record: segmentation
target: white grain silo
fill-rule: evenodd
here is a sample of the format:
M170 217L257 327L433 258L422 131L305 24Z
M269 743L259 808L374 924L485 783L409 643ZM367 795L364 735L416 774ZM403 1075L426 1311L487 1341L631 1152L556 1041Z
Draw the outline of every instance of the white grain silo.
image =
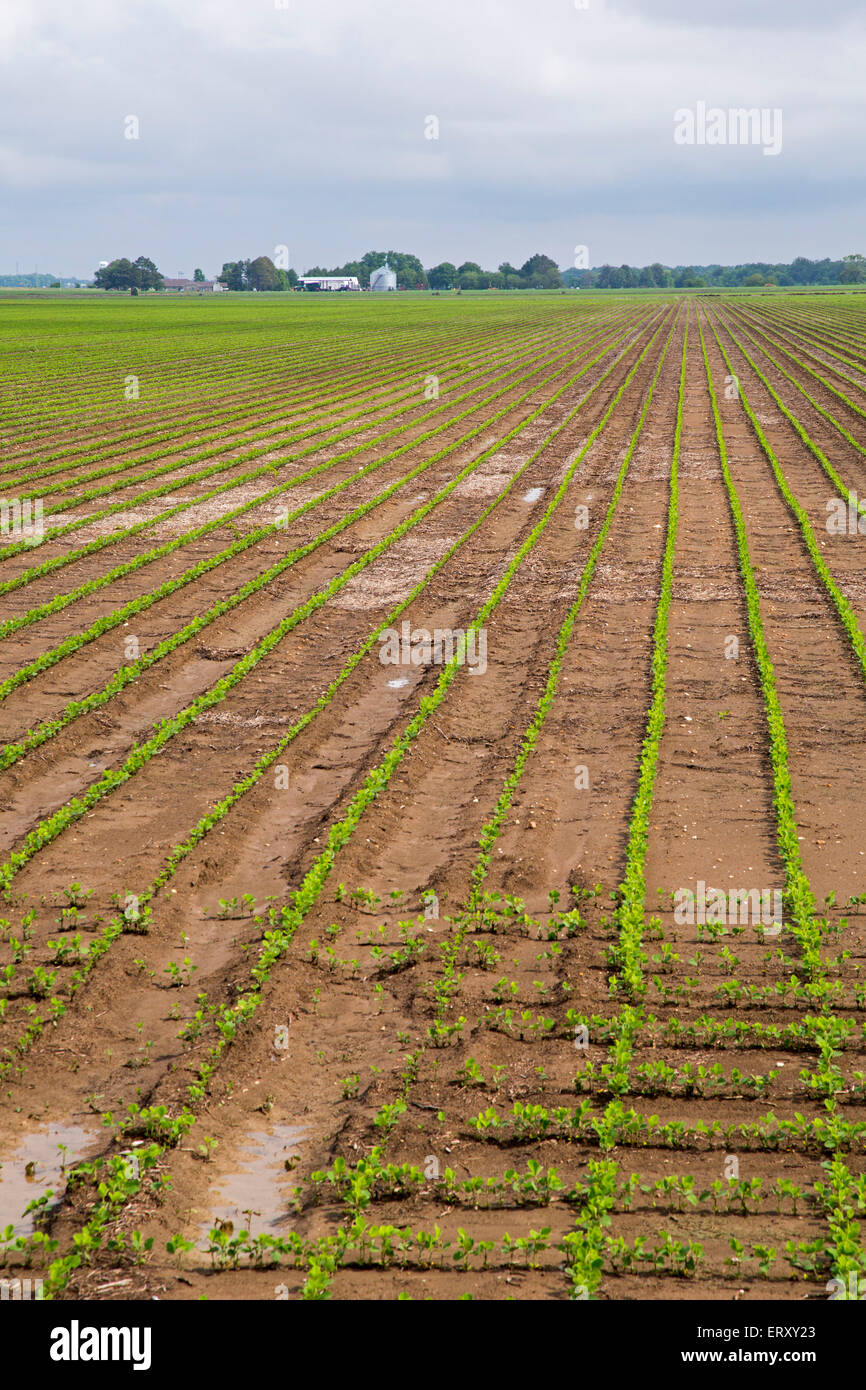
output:
M370 290L379 292L386 291L396 291L397 285L397 276L390 268L386 259L385 264L372 272L370 278Z

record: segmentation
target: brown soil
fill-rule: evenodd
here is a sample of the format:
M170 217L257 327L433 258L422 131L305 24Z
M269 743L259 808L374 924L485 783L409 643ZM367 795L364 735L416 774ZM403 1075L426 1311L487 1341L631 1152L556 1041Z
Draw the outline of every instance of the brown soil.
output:
M568 1299L572 1288L560 1242L581 1223L579 1193L600 1157L641 1178L633 1197L618 1196L606 1234L651 1251L666 1239L703 1247L696 1273L660 1257L622 1265L609 1255L597 1296L604 1300L826 1298L828 1221L815 1188L828 1155L798 1138L767 1148L727 1128L827 1113L810 1079L819 1057L801 1041L708 1038L702 1018L787 1027L818 1011L799 995L725 997L798 978L800 949L789 925L771 938L751 926L715 940L675 916L671 895L702 883L724 889L784 888L766 718L698 334L702 322L733 482L743 513L786 734L802 864L819 904L829 898L828 977L844 989L827 1011L856 1025L843 1052L837 1110L851 1125L864 1124L862 1015L863 913L843 905L866 890L861 811L866 760L864 675L740 401L724 399L725 364L710 327L715 324L772 448L862 629L866 621L863 539L825 532L829 479L728 335L730 327L845 481L862 491L865 460L744 336L803 355L848 395L826 352L852 324L827 312L808 343L783 309L607 301L556 320L556 341L576 345L527 403L510 387L505 415L467 444L459 442L485 409L423 442L423 405L406 413L406 454L24 683L0 705L3 738L11 743L112 678L133 635L143 654L425 460L425 472L0 775L0 828L5 858L31 846L35 829L224 676L268 633L490 449L475 472L273 648L251 671L129 778L31 855L12 881L0 937L0 966L15 964L0 1017L0 1050L8 1065L0 1116L0 1230L50 1185L59 1199L48 1227L61 1255L93 1212L92 1184L66 1191L57 1143L72 1162L127 1152L99 1119L135 1104L195 1111L194 1128L160 1157L161 1193L146 1185L113 1215L94 1260L73 1272L63 1298L299 1298L310 1269L211 1266L207 1234L218 1222L311 1243L350 1229L353 1216L334 1186L311 1175L370 1156L423 1172L411 1194L379 1190L362 1214L370 1226L441 1232L438 1251L382 1261L357 1249L333 1275L332 1298ZM274 765L194 847L156 898L147 931L124 930L71 995L75 930L89 946L127 893L141 894L196 825L323 695L364 641L454 548L396 621L413 629L466 629L528 540L534 541L486 623L487 671L461 670L337 855L326 884L263 985L254 1018L223 1051L203 1094L191 1103L187 1089L219 1036L212 1021L198 1036L179 1037L201 1004L231 1007L249 988L268 913L289 903L355 796L436 687L439 666L384 666L377 641ZM614 893L622 882L648 712L686 309L690 310L666 699L646 858L645 991L622 1106L690 1130L676 1147L647 1137L604 1150L590 1132L542 1137L478 1130L470 1121L486 1108L607 1106L615 1096L598 1072L613 1056L602 1020L616 1019L626 1001L611 992ZM234 537L223 527L0 642L0 680L104 615L224 548ZM633 435L641 428L596 568L563 656L556 691L493 847L484 886L499 905L464 935L457 929L472 888L480 837L517 759ZM5 594L3 618L23 613L171 536L168 524ZM561 1181L548 1205L519 1198L510 1179L493 1195L446 1195L441 1176L499 1182L534 1160ZM66 1014L20 1045L26 1027L49 1006L25 988L36 967L52 972ZM285 496L297 506L384 452L358 432L365 451ZM866 433L859 415L810 377L805 387L861 443ZM69 471L101 436L87 420L51 442L70 445ZM630 336L578 381L579 352L629 329ZM57 920L72 882L91 893L77 927ZM711 1194L731 1173L762 1184L751 1200ZM115 1247L135 1229L154 1242L143 1263ZM411 959L387 964L407 920L419 945ZM553 513L547 513L571 462L603 422ZM578 907L581 927L558 937L551 913ZM862 1133L842 1155L855 1178L866 1169ZM687 1074L720 1066L718 1085L692 1094ZM522 351L518 323L500 331L503 358ZM796 1268L796 1242L821 1246L811 1271ZM693 1178L696 1204L662 1187L670 1178ZM461 1230L491 1248L455 1260ZM545 1231L535 1252L508 1247L531 1232ZM575 1016L590 1019L586 1049L575 1047ZM172 1257L165 1244L179 1232L196 1248ZM219 499L216 513L257 492L239 488ZM178 400L147 422L181 423ZM243 530L273 518L265 506L244 515ZM451 1037L431 1036L438 1000ZM311 386L328 372L298 367L298 382ZM779 1180L801 1189L796 1201L772 1191ZM595 1073L580 1094L574 1080L589 1061ZM255 398L240 379L228 405ZM677 1072L652 1082L658 1062Z

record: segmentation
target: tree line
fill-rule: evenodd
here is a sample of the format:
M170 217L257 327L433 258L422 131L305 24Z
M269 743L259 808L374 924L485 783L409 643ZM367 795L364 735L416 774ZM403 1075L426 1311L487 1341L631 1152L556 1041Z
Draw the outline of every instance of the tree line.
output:
M596 269L568 269L562 276L564 284L589 289L676 288L680 289L754 287L766 285L788 286L827 285L866 282L866 258L858 254L850 254L838 260L827 258L818 261L799 256L790 263L771 263L755 262L731 266L713 265L667 267L657 262L642 268L625 264L617 267L606 264Z
M666 266L656 262L643 267L624 265L561 271L553 259L538 252L518 268L505 261L494 271L484 271L478 263L467 261L458 266L446 261L425 270L418 257L407 253L370 251L360 259L332 269L313 267L306 273L311 276L356 276L362 287L369 288L371 273L386 262L396 275L398 290L577 289L683 289L846 284L866 283L866 257L853 253L838 260L797 257L792 263L749 263L733 266ZM268 292L293 290L299 281L296 271L277 267L269 256L225 262L218 278L230 290ZM134 261L119 259L96 271L94 283L97 288L137 291L164 288L164 279L152 260L140 256ZM206 279L198 267L193 274L196 282Z
M292 269L286 270L275 266L270 257L260 256L252 260L225 262L217 279L226 285L229 290L240 291L257 291L262 292L292 290L298 281L298 274Z
M364 289L369 286L371 273L386 262L397 277L397 289L467 290L545 288L560 288L565 283L556 262L550 257L537 253L531 257L518 269L506 262L501 264L496 271L483 270L479 263L468 261L458 266L447 261L425 270L418 257L404 253L371 251L358 260L330 269L317 266L307 271L308 275L356 276Z

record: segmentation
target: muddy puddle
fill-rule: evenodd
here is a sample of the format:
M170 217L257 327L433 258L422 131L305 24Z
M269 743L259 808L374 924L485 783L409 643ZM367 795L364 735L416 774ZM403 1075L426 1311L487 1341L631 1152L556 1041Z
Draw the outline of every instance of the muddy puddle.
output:
M290 1222L289 1197L295 1184L287 1165L299 1156L307 1130L301 1126L278 1125L272 1131L250 1136L240 1151L237 1171L221 1176L211 1189L207 1216L199 1225L204 1235L218 1222L231 1222L235 1230L248 1229L254 1235L265 1233L280 1234Z
M37 1211L24 1216L26 1206L51 1192L53 1196L47 1204L50 1210L61 1199L66 1185L65 1171L98 1149L99 1127L57 1123L48 1125L22 1138L18 1146L9 1154L0 1157L0 1231L12 1224L15 1235L28 1235L34 1231Z

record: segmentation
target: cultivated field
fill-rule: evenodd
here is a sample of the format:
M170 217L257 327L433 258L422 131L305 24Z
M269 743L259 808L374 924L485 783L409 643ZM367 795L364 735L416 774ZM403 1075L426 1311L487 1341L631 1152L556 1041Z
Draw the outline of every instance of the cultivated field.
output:
M4 300L0 305L0 499L0 834L0 1262L60 1298L800 1299L857 1296L866 1266L859 1222L866 1207L866 839L866 518L866 299L852 294L673 297L561 295Z

